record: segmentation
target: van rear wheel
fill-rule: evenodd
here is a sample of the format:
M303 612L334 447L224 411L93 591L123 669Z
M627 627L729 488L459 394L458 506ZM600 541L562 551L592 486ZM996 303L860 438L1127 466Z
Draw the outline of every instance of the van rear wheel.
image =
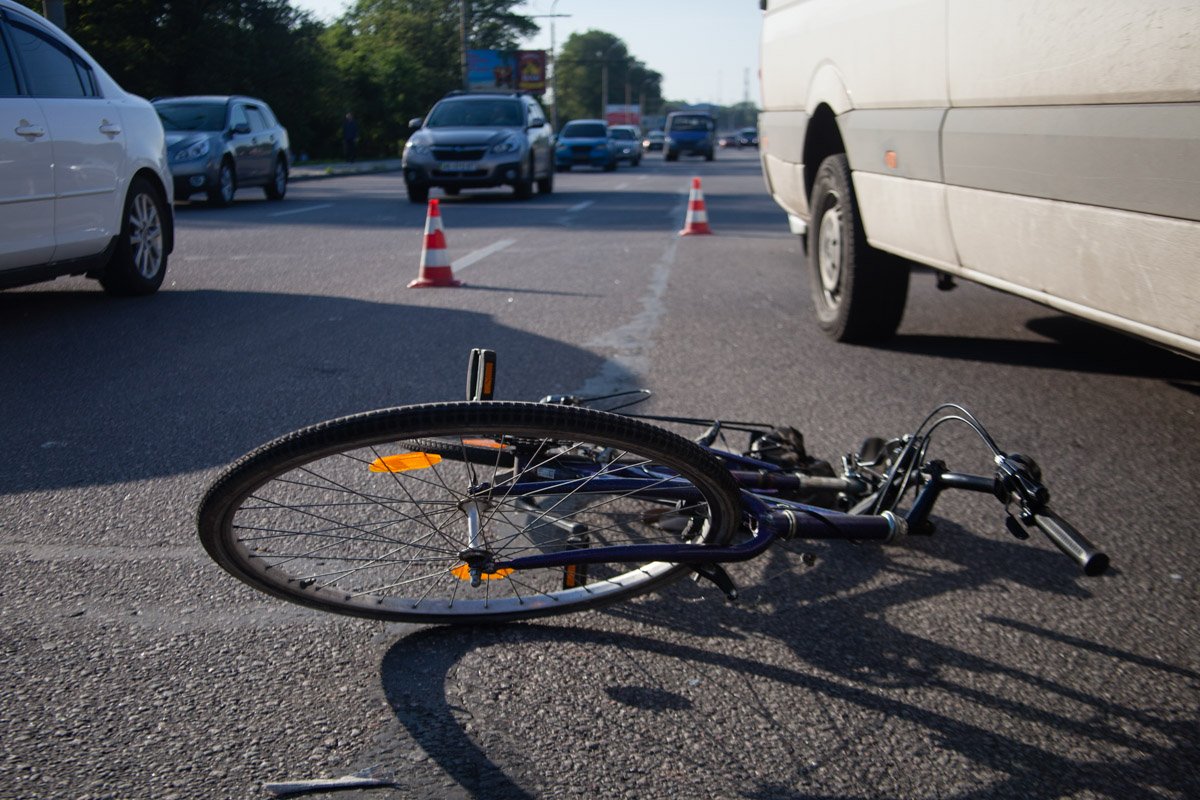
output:
M903 259L871 247L867 242L853 187L847 157L836 153L822 161L817 172L810 200L811 218L806 249L811 288L819 327L834 340L850 343L865 343L887 339L895 333L903 315L909 279L909 263Z

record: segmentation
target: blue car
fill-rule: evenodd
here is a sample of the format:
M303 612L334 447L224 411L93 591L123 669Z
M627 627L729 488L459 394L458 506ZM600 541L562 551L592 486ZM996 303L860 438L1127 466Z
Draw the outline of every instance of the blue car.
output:
M703 156L707 161L712 161L714 157L715 131L716 127L715 119L706 112L675 112L668 114L665 131L664 160L675 161L682 155L692 155Z
M590 166L609 171L616 170L618 155L617 148L606 123L600 119L572 120L564 126L558 138L555 150L555 160L556 168L561 171L568 171L574 166Z

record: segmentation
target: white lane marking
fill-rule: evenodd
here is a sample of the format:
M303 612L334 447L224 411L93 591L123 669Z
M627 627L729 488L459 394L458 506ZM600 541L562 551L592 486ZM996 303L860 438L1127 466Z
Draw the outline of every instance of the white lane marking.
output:
M615 186L615 191L621 191L627 189L629 185L627 181L619 184Z
M608 352L599 372L587 379L582 387L572 394L588 396L612 393L639 388L650 373L655 336L666 311L665 296L672 268L676 261L678 237L671 237L661 258L650 267L649 284L640 299L641 310L624 324L604 332L587 342L586 346L594 351Z
M332 207L333 204L326 203L328 204L322 204L284 211L271 213L267 216L274 217L278 217L302 213Z
M568 213L572 213L584 210L590 206L595 202L590 200L588 201L584 201L577 204L568 208L567 211Z
M500 240L488 246L475 251L457 260L453 261L451 265L453 270L461 270L481 260L514 244L516 240L508 239Z

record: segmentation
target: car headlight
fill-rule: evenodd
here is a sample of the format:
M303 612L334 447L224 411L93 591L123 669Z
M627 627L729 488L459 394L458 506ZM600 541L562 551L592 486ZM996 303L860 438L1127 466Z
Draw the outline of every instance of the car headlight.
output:
M410 140L405 143L405 150L408 152L419 155L425 155L431 153L431 146L427 144L416 142Z
M498 143L491 148L491 152L498 154L515 153L520 149L519 144L513 139L509 138Z
M208 154L210 150L210 143L208 139L202 139L178 151L174 156L174 161L185 161L198 159Z

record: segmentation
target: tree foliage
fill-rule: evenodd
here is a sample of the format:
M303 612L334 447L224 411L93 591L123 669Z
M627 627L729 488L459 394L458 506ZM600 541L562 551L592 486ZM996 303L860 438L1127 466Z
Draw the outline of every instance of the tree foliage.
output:
M601 117L603 107L612 104L642 104L642 114L657 113L662 104L661 86L662 76L631 55L624 41L610 33L593 29L571 35L564 44L556 63L556 87L558 94L558 110L560 123L572 119ZM603 97L604 74L607 68L608 97Z
M291 6L289 0L65 0L67 31L128 90L146 97L192 94L246 94L266 100L289 131L294 152L319 157L340 153L341 121L347 111L354 111L360 126L360 153L364 156L395 156L408 133L407 119L422 116L447 91L461 87L462 2L455 0L356 0L339 20L326 24ZM642 103L643 114L660 115L667 109L661 94L662 76L631 55L624 42L608 32L592 30L567 38L556 63L559 120L598 117L604 104ZM468 48L514 50L539 30L533 19L514 12L521 0L466 0ZM34 11L42 11L42 0L20 0ZM608 75L608 97L601 98L605 70ZM738 109L737 118L753 121L746 109Z

